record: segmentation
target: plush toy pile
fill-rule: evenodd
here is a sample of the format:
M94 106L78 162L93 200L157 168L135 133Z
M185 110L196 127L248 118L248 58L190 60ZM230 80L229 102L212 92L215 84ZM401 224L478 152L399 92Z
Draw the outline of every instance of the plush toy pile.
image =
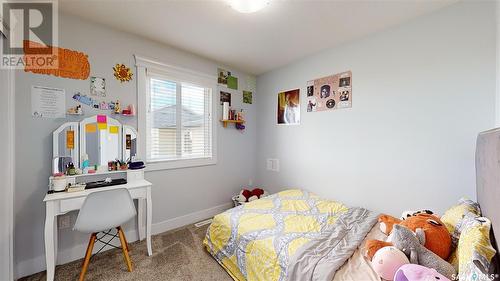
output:
M264 190L260 188L254 188L253 190L245 189L245 188L241 190L239 195L235 198L238 202L242 203L249 202L268 196L268 193Z
M455 268L450 264L446 260L450 254L452 245L451 236L446 227L439 218L430 211L426 210L415 212L405 212L401 219L386 215L379 216L380 230L388 236L387 241L373 240L368 240L365 245L366 249L366 257L371 260L374 270L378 273L380 277L386 280L404 280L408 281L417 280L422 280L431 276L436 277L441 280L451 280L455 274Z

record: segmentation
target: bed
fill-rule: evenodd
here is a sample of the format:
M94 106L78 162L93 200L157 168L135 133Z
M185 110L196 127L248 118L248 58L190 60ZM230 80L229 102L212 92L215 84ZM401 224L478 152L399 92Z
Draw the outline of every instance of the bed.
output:
M292 189L234 208L216 216L208 230L203 245L224 269L237 281L252 280L280 281L303 280L331 280L336 281L359 280L374 281L380 279L364 256L364 241L371 239L384 240L384 235L379 231L377 221L378 214L374 213L362 208L351 208L335 201L323 199L307 191ZM492 226L491 241L497 252L489 270L493 280L500 280L498 273L500 270L497 243L500 238L500 128L478 134L476 150L477 200L480 205L483 215L491 220Z
M331 280L338 270L337 276L344 276L349 280L363 273L363 280L379 280L369 265L362 257L362 249L358 248L370 232L369 237L374 237L379 232L371 231L377 223L378 214L362 208L348 207L338 202L323 199L304 190L293 189L280 192L265 198L234 208L216 216L208 230L204 243L207 249L235 280L326 280ZM358 257L349 267L341 268L351 256ZM360 271L359 267L366 269Z

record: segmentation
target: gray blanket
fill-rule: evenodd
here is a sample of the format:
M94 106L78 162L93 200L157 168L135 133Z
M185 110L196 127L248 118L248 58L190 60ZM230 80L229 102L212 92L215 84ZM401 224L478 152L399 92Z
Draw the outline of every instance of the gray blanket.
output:
M290 260L287 272L286 280L293 281L327 281L332 280L336 272L352 255L357 248L362 242L377 221L379 215L362 208L350 208L348 212L344 214L320 237L306 244L299 249Z

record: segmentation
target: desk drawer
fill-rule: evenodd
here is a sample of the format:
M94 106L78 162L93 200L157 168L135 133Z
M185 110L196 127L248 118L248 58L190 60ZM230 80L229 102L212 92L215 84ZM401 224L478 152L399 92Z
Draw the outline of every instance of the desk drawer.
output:
M80 197L82 198L78 198L68 199L60 201L60 211L61 213L65 213L73 210L77 210L81 208L85 199L84 197Z
M142 169L140 170L127 170L127 180L128 182L132 182L142 180L144 179L144 170Z

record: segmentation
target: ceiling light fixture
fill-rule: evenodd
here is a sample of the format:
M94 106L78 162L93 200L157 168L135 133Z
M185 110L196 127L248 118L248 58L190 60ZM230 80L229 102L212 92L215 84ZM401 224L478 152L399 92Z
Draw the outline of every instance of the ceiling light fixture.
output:
M235 10L241 13L253 13L258 11L262 9L267 6L270 2L270 0L227 0L230 6Z

